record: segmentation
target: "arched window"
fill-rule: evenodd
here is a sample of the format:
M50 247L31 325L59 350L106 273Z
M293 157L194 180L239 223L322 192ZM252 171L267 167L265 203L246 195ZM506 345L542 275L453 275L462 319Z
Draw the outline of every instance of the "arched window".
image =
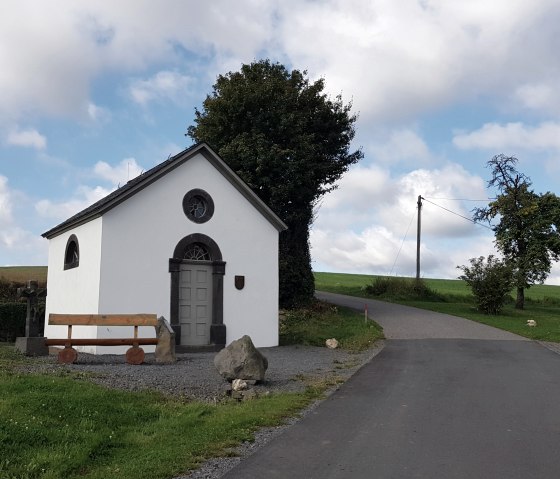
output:
M67 242L64 260L64 270L75 268L79 266L79 246L77 237L75 235L71 235Z
M197 261L211 261L212 259L210 254L206 246L200 243L191 243L186 249L184 255L184 260Z

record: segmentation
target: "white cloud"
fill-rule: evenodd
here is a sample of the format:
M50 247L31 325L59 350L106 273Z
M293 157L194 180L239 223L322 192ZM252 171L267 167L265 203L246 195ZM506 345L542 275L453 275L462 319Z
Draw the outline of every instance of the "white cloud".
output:
M424 201L422 212L422 270L430 276L456 277L455 270L459 260L469 249L462 246L465 241L476 241L477 246L488 241L479 239L488 233L482 227L474 225L469 221L439 207L441 206L470 219L473 202L450 200L453 199L482 199L486 197L483 179L468 173L461 165L449 164L441 168L430 170L420 169L394 178L385 170L375 166L354 168L341 179L339 189L327 195L318 213L310 239L314 261L327 270L353 272L415 274L416 241L417 197L421 195L439 206Z
M524 84L516 88L513 95L514 101L520 102L526 108L533 110L542 111L552 113L557 117L560 104L558 85L552 85L541 82L536 83Z
M283 2L284 21L280 25L286 52L296 65L304 65L316 74L324 74L333 93L342 92L348 98L353 97L361 118L383 120L407 117L419 111L436 107L451 99L463 101L491 91L499 95L506 95L522 83L531 83L547 74L557 79L559 61L550 45L556 35L555 24L560 12L558 4L550 0L528 3L524 0L487 2L483 1L462 2L434 1L430 2L377 0L367 2L334 0L329 2Z
M548 278L546 282L547 284L560 285L560 262L559 262L557 263L556 263L552 266L551 273Z
M46 256L46 251L45 246L38 236L25 229L21 224L18 224L20 217L14 209L19 200L23 200L22 196L11 189L7 178L0 174L0 258L1 264L44 264L44 259Z
M399 195L394 206L381 213L380 218L384 221L390 221L397 216L402 213L404 200L409 209L412 201L420 195L426 199L423 203L422 214L422 230L424 234L442 238L454 238L475 235L480 226L474 226L469 220L472 216L471 207L481 204L470 202L474 200L484 200L487 196L484 182L480 177L470 174L462 166L455 164L449 164L440 169L412 171L399 179L398 184Z
M366 148L367 152L378 162L393 165L397 163L402 163L416 166L429 164L434 161L428 147L422 138L414 130L407 128L393 130L381 139L370 143Z
M124 185L130 180L141 174L143 170L141 166L139 166L134 158L126 158L114 167L105 162L100 161L95 164L93 171L95 176L110 182L113 186Z
M88 176L100 179L110 184L109 188L102 186L93 186L81 185L76 188L71 198L63 201L53 201L49 199L44 199L40 200L35 203L35 209L38 215L43 218L49 218L57 220L64 220L70 217L106 196L119 186L123 186L128 181L139 175L144 170L139 166L134 158L126 158L115 166L110 165L106 162L100 161L95 164Z
M0 227L4 226L12 221L12 207L11 194L8 185L8 179L0 174Z
M436 0L427 3L414 0L350 0L265 2L254 0L204 2L173 0L157 3L146 0L122 0L118 2L77 2L62 0L56 2L57 16L51 15L53 3L22 0L10 4L0 19L0 72L0 89L3 93L0 116L14 120L28 113L57 116L93 116L90 92L93 83L101 74L146 75L156 65L165 65L165 71L131 85L131 94L135 101L143 105L155 99L168 98L170 93L188 84L189 77L211 81L218 74L260 57L270 57L309 71L312 77L325 76L329 90L354 99L363 120L408 118L415 112L432 109L450 100L462 100L493 92L508 100L513 97L530 109L548 108L546 99L558 93L560 59L554 50L560 6L555 0L510 0L455 2ZM189 58L190 72L177 74L176 69L183 71L185 57Z
M327 271L336 271L375 274L396 274L411 275L415 270L416 242L410 238L404 242L383 226L374 226L359 233L348 231L326 231L314 228L310 238L314 261L326 265ZM424 261L426 255L433 257L432 253L424 248L422 253Z
M541 150L560 150L560 123L552 122L544 122L534 127L518 122L503 125L495 123L488 123L478 130L473 131L469 133L457 133L453 139L453 143L460 149L488 149L493 150L497 149L501 150L506 149Z
M87 112L88 116L92 121L97 122L102 122L110 120L111 115L109 110L103 107L97 105L90 101L87 106Z
M40 134L36 129L30 129L22 130L18 128L14 128L6 134L6 143L10 145L25 147L30 147L39 150L45 149L47 145L47 140L45 136Z
M3 97L0 103L0 121L15 121L29 114L60 117L86 118L92 114L90 92L93 81L103 73L117 73L121 74L145 72L155 63L176 66L182 64L183 53L205 56L201 74L212 77L221 69L222 60L237 59L236 63L254 58L271 37L272 7L262 2L249 0L243 5L223 0L210 4L193 1L168 0L162 4L144 0L122 0L118 2L102 2L61 0L51 3L23 0L6 5L0 18L0 88ZM149 98L151 90L143 90ZM51 15L54 7L57 15Z
M366 167L360 166L351 169L339 182L339 188L325 197L318 210L316 223L331 228L346 228L356 224L364 227L376 222L386 225L390 225L389 230L395 232L399 235L404 234L416 209L417 198L420 194L438 205L470 218L471 203L452 200L450 199L483 199L487 197L483 180L467 172L461 165L449 164L442 168L433 170L421 169L393 178L388 170L373 166ZM472 223L430 204L425 204L423 212L425 233L447 236L463 235L472 229Z
M74 197L65 201L55 202L47 199L39 200L35 205L35 210L40 217L53 219L61 221L70 217L106 196L112 191L99 186L93 188L86 186L81 186L76 189Z
M142 106L146 106L151 101L164 99L175 100L185 95L187 89L192 82L190 77L171 71L161 71L156 74L147 80L135 80L130 87L130 94L134 102L138 103Z

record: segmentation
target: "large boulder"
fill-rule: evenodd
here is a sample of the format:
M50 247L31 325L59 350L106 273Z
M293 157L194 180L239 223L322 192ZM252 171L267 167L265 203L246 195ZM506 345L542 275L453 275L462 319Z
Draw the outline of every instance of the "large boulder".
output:
M250 337L246 335L241 338L233 342L217 354L214 359L214 364L220 375L230 382L235 379L263 381L268 365L268 359L256 349Z

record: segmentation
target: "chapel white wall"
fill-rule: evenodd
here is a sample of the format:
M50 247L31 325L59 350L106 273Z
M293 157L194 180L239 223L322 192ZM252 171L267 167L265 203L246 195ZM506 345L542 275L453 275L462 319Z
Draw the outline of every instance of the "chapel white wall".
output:
M276 346L278 341L278 232L200 153L103 215L103 232L99 302L99 314L120 313L153 313L170 319L170 284L169 261L178 242L187 235L199 233L209 236L218 244L226 265L224 280L224 322L226 326L227 344L245 334L250 335L257 347ZM186 218L182 208L182 198L192 188L202 188L213 198L215 208L213 217L207 223L197 224ZM234 285L234 275L245 275L245 288L239 292ZM99 348L98 352L116 352L116 348ZM141 335L152 335L145 331ZM109 333L100 331L100 335Z
M98 218L76 227L49 240L47 290L45 324L45 336L53 338L65 338L67 334L67 326L48 326L48 317L49 313L70 314L98 314L101 254L102 218ZM68 239L73 234L77 237L79 249L79 267L64 270L64 261ZM72 337L79 338L97 338L96 328L84 327L73 327ZM82 347L81 351L92 352L96 350L92 347Z

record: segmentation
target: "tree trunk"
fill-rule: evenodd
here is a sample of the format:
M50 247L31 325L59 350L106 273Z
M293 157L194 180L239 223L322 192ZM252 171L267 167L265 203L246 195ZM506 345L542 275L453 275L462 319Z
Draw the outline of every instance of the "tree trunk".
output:
M517 296L515 306L516 309L524 310L524 301L525 300L524 293L524 288L522 287L517 287Z

